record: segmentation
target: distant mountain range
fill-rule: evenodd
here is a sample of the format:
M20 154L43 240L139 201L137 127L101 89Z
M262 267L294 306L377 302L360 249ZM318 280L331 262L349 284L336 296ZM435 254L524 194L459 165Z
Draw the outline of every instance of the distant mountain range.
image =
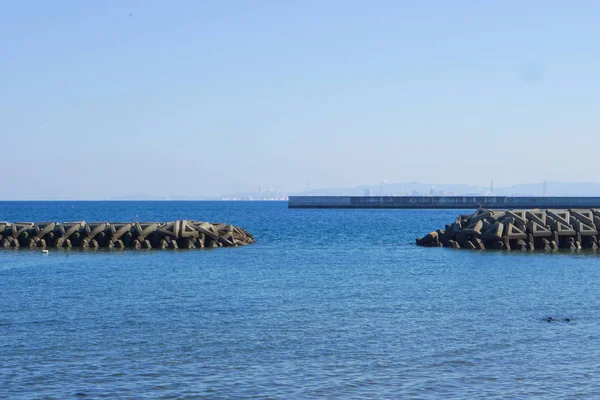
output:
M377 185L361 185L354 188L315 188L310 191L312 196L362 196L369 192L371 196L387 195L401 196L406 195L491 195L491 187L462 184L431 184L419 182L410 182L408 183L389 183ZM493 195L502 196L600 196L600 183L595 182L583 183L545 182L545 188L543 183L525 184L494 188ZM269 192L241 192L225 194L218 196L184 196L176 195L165 197L140 194L110 198L106 200L210 200L251 198L255 199L268 198L279 198L284 194L274 191ZM286 193L288 195L307 195L307 191L300 192Z

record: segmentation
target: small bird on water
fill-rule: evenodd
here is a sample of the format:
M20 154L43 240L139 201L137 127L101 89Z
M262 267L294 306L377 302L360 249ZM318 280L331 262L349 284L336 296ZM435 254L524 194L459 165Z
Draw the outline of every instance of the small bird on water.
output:
M45 249L41 251L43 252L41 253L45 254L49 254L49 250Z

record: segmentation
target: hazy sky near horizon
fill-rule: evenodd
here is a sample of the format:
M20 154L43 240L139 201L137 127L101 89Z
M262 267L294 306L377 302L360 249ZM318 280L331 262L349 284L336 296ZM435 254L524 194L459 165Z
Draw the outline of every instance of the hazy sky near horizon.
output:
M498 186L541 181L598 181L600 62L600 2L592 1L309 1L0 1L0 146L2 153L0 199L68 198L91 199L136 194L202 196L270 188L290 192L304 190L309 180L314 188L410 181L446 183L488 184L492 178Z

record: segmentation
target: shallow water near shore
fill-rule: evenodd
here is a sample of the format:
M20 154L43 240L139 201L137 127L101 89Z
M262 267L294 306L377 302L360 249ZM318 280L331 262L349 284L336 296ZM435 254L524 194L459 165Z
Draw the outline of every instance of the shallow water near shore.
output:
M124 397L173 398L231 398L259 396L276 398L363 397L458 398L572 397L597 398L600 394L597 366L600 355L600 255L589 252L570 253L469 251L416 247L413 240L452 221L462 210L289 210L284 202L0 202L0 221L135 221L162 221L188 219L233 223L252 232L258 243L245 247L208 250L71 251L0 250L0 398Z

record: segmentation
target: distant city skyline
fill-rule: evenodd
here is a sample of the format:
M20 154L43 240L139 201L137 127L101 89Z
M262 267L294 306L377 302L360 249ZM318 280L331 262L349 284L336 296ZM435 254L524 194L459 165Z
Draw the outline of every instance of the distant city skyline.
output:
M310 195L308 190L296 192L287 192L270 189L258 191L225 193L214 196L188 196L177 194L162 196L157 196L146 194L136 194L89 200L278 200L285 201L290 196L304 196L308 195L321 196L446 196L466 195L487 196L493 195L500 196L600 196L600 183L584 183L546 182L523 184L501 187L494 186L493 192L491 186L459 184L433 184L421 182L390 182L383 185L361 185L351 188L311 188Z
M597 182L598 117L600 84L600 56L597 50L599 2L520 1L480 2L475 0L418 2L342 0L289 2L273 1L149 1L87 2L60 0L51 2L3 2L0 17L0 145L2 149L1 199L103 199L140 194L157 197L217 197L225 194L256 192L259 185L286 194L326 188L355 188L365 183L421 181L444 185L460 182L476 186L493 181L498 188L541 181Z

